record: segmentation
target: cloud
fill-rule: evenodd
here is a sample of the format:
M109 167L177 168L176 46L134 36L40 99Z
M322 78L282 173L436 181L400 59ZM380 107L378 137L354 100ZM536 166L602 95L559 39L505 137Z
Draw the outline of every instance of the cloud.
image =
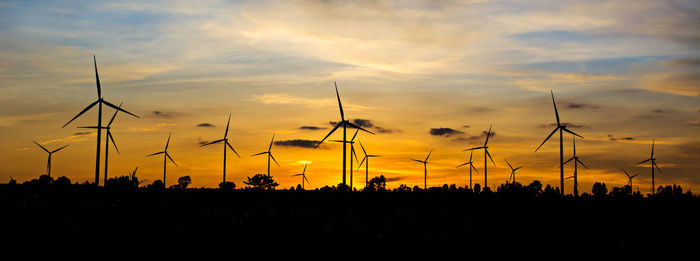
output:
M471 128L471 126L469 125L463 125L462 128Z
M93 134L92 132L76 132L78 133L74 133L71 137L77 137Z
M348 121L350 121L354 124L360 127L367 129L373 130L379 133L389 133L400 132L400 130L396 129L386 128L375 125L373 121L368 119L355 119L351 120ZM336 121L331 121L328 123L332 126L338 125L336 124L340 123Z
M700 67L700 57L690 57L692 58L688 58L672 60L661 61L661 65L672 66L693 67Z
M198 127L214 127L216 126L210 123L201 123L196 125Z
M609 133L608 138L611 141L621 140L626 141L631 141L636 139L632 137L627 137L617 138L610 134Z
M309 98L297 97L287 94L276 94L251 95L250 100L261 103L266 104L283 104L302 105L308 108L318 108L333 107L337 108L337 100L334 98ZM343 106L344 110L349 111L362 111L372 109L371 107L364 106L344 103Z
M168 112L157 110L153 111L152 112L152 116L160 118L171 118L175 117L179 115L179 113L172 112Z
M292 139L294 140L285 140L275 141L274 143L275 145L291 147L312 148L313 148L320 142L316 140L313 140L294 139Z
M572 123L565 122L561 124L565 125L567 128L578 129L583 128L587 128L587 126L583 125L576 124ZM549 124L542 124L538 126L541 128L553 128L557 126L557 124L556 123L553 123Z
M568 106L568 108L576 109L591 108L598 108L598 106L591 105L587 104L577 103L569 103Z
M406 179L403 177L390 177L385 179L387 180L385 181L389 182L393 182L400 181Z
M299 127L299 129L306 130L317 130L326 129L326 128L315 126L303 126Z
M429 135L438 136L451 137L451 136L464 134L464 132L450 128L440 127L442 128L431 128L429 132L431 134Z
M205 140L200 140L199 142L198 140L198 145L201 146L202 146L210 142L211 141Z
M485 138L488 133L487 131L483 131L480 135L471 136L467 138L465 139L469 141L478 140L484 138ZM490 137L494 137L496 134L496 132L491 132L489 136Z

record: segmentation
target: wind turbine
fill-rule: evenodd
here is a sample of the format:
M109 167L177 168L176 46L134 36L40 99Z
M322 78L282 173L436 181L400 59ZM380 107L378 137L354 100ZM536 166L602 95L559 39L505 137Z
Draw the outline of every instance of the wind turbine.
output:
M80 127L77 128L105 129L106 130L105 147L104 170L104 182L106 183L108 176L108 161L109 143L111 139L111 141L117 152L119 155L119 151L114 140L113 136L111 132L111 125L113 122L119 110L116 110L114 113L107 126L102 127L98 126ZM120 109L123 103L120 103L119 107Z
M171 135L171 133L170 133L164 149L164 151L159 152L148 155L145 157L148 157L160 154L164 154L163 170L164 172L163 183L165 187L166 184L166 173L167 159L169 159L176 167L177 165L171 157L167 151L168 148Z
M424 164L424 187L427 191L427 167L428 159L430 156L433 150L431 148L431 150L424 161L413 159L413 161L419 162Z
M62 128L66 126L81 115L89 110L96 105L98 105L97 137L96 161L95 174L95 185L99 186L99 177L100 157L100 153L102 121L102 106L103 104L118 110L133 116L139 118L139 117L104 100L101 94L101 87L99 79L95 56L93 55L94 64L95 72L96 84L98 99L94 102L89 105L80 112L68 122L62 126Z
M484 145L480 147L476 147L464 150L463 151L475 150L480 149L484 149L484 168L485 166L484 173L484 187L488 187L487 182L487 156L489 160L490 159L495 168L496 165L488 151L488 141L491 134L492 125L491 125L488 132L487 133Z
M654 158L654 147L655 139L653 139L652 144L651 154L650 158L636 164L638 165L642 164L646 162L651 162L651 168L650 166L651 171L652 181L652 195L655 194L655 190L654 169L655 167L661 174L661 170L656 163L656 158Z
M513 179L512 180L513 185L516 181L515 175L516 171L525 166L520 166L514 169L508 161L504 159L505 161L508 165L511 170L511 173L509 179Z
M327 138L337 129L342 126L343 128L343 147L342 158L343 162L342 169L343 169L342 176L342 184L346 186L346 153L347 135L346 137L347 132L346 128L348 127L359 129L374 135L374 133L352 123L345 119L342 104L340 99L338 90L336 82L334 82L339 108L341 120L314 148L315 149Z
M550 137L554 135L559 130L560 142L560 180L561 192L564 196L564 171L563 164L564 166L563 155L563 130L573 135L583 138L583 137L577 134L570 130L568 130L566 124L561 124L560 119L554 98L553 91L550 91L554 107L555 114L556 118L557 126L547 137L540 145L535 151L536 152L548 141Z
M235 150L229 142L227 137L230 123L230 119L231 115L230 113L229 116L225 132L224 138L222 139L216 140L200 146L201 147L221 142L223 141L224 142L223 151L223 179L222 184L225 184L226 180L226 155L227 147L230 149L240 158L240 156Z
M640 174L637 174L630 176L629 172L628 174L624 169L621 169L628 178L628 187L629 185L631 189L632 188L632 184L633 178L637 176L638 175Z
M474 167L472 159L473 159L473 150L471 150L470 153L469 161L458 166L456 167L458 168L465 165L469 165L468 170L469 168L469 188L472 189L472 169L478 173L478 170Z
M577 170L577 165L580 164L587 169L589 168L585 165L585 164L581 162L579 157L576 154L575 136L573 136L573 157L562 164L565 165L571 161L573 160L574 168L574 173L572 177L573 177L574 181L574 196L578 198L578 191Z
M301 176L302 178L302 189L304 189L304 186L305 182L308 183L310 183L306 177L305 174L305 172L307 168L308 163L306 164L305 165L302 173L293 175L291 176Z
M355 160L355 162L360 162L357 158L357 154L354 149L354 141L357 136L359 129L356 129L356 131L350 141L334 140L330 140L328 141L334 142L349 143L351 148L350 153L350 170L351 174L350 175L350 187L352 191L353 185L353 176L352 172L353 168L353 156Z
M368 170L369 158L374 157L381 157L381 155L373 155L367 154L367 153L361 142L358 139L358 141L365 156L364 156L362 160L358 165L358 171L364 161L366 169L366 187L368 187Z
M266 154L268 155L267 160L267 170L268 178L271 178L270 171L270 159L271 159L276 163L278 167L280 166L271 153L271 148L273 144L274 140L274 135L273 133L272 139L270 143L269 147L267 151L251 155L252 156L262 155Z
M47 174L50 178L51 170L51 162L52 154L61 150L70 145L66 145L55 150L51 151L48 150L44 147L35 141L33 141L36 145L43 149L44 151L48 153L47 170Z

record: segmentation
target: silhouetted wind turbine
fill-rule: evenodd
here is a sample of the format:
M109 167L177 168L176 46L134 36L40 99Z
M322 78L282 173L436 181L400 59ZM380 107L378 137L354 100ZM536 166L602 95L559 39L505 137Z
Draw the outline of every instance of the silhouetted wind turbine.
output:
M334 82L337 97L338 101L341 120L317 145L313 148L316 148L337 129L342 126L343 128L343 148L342 157L343 163L342 167L343 171L342 176L342 184L346 186L346 153L347 147L346 149L347 140L346 133L347 135L346 128L349 127L359 129L374 135L375 134L363 128L352 123L345 119L342 104L339 95L337 84Z
M44 147L35 141L33 141L36 145L43 149L44 151L48 153L47 170L47 174L50 178L51 172L51 162L52 154L61 150L70 145L66 145L55 150L51 151L48 150Z
M506 160L504 159L507 164L511 170L511 173L509 179L513 179L512 180L513 185L516 181L515 175L516 171L525 166L520 166L516 168L513 168L510 163Z
M653 139L652 144L651 154L650 158L636 164L638 165L642 164L646 162L651 162L651 168L650 166L651 171L652 181L652 194L655 194L655 190L654 169L655 167L661 174L661 170L656 163L656 158L654 158L654 147L655 139Z
M428 159L430 156L433 150L431 148L431 150L424 161L413 159L413 161L419 162L424 164L424 187L427 191L427 169Z
M96 81L96 86L97 90L98 100L94 102L89 105L69 121L61 127L64 127L96 105L98 105L97 137L96 161L95 174L95 185L99 187L99 177L100 157L100 153L102 121L102 105L104 104L117 110L126 113L135 117L139 118L139 117L110 103L103 99L101 92L101 87L99 79L95 56L93 55L94 64Z
M364 161L366 169L366 187L368 187L368 170L369 158L374 157L381 157L381 155L373 155L367 154L367 153L361 142L358 139L358 141L365 156L364 156L362 160L358 165L358 171Z
M629 185L631 189L632 187L633 178L637 176L638 175L640 174L637 174L630 176L629 172L628 174L624 169L621 169L628 178L628 187Z
M145 157L148 157L160 154L164 154L164 158L163 169L164 173L163 180L163 184L166 185L166 173L167 159L169 159L176 167L177 165L171 157L167 151L169 144L170 139L171 137L171 133L170 133L164 149L164 151L159 152L148 155Z
M560 142L560 180L561 192L564 196L564 172L563 163L564 165L563 156L563 131L565 131L581 138L584 138L577 134L572 131L568 130L566 124L561 124L560 119L554 98L553 91L550 91L554 107L555 114L556 118L557 126L547 137L540 145L535 151L536 153L546 142L553 135L559 130Z
M481 149L484 149L484 165L485 169L484 170L484 187L488 187L487 182L487 156L489 160L490 159L493 165L496 166L489 152L488 151L488 141L491 134L492 125L491 125L488 132L487 132L485 141L484 146L471 148L469 149L463 150L465 151Z
M465 165L469 165L468 170L469 168L469 188L472 189L472 169L478 173L478 171L473 165L473 160L472 162L473 156L473 150L471 150L470 153L469 161L458 166L456 167L458 168Z
M110 140L119 155L119 151L114 140L113 136L111 132L111 125L113 122L119 110L116 110L114 113L107 126L102 127L98 126L80 127L77 128L81 128L104 129L106 130L105 147L104 170L104 179L103 181L106 185L106 183L108 176L108 158L109 146ZM121 108L122 104L123 103L120 103L119 108Z
M354 141L357 136L359 129L356 129L356 131L350 141L334 140L329 140L333 142L349 143L351 148L350 153L350 181L350 187L352 191L353 185L353 176L354 176L352 171L353 169L353 156L355 160L355 162L359 162L358 158L357 160L357 155L354 149Z
M587 169L589 168L585 165L585 164L581 162L578 156L576 155L575 136L573 136L573 157L562 164L565 165L569 162L573 160L574 168L574 173L572 177L573 177L574 181L574 196L578 198L578 191L577 170L577 165L580 164Z
M268 178L271 178L270 171L270 159L271 159L276 163L278 167L280 166L271 153L271 148L273 144L274 140L274 135L273 133L272 139L270 143L269 147L267 151L251 155L252 156L262 155L266 154L268 155L267 164L267 170Z
M304 186L305 182L310 183L306 177L305 174L305 172L307 168L308 163L306 164L305 165L302 173L293 175L291 176L301 176L302 178L302 189L304 189Z
M229 114L228 122L227 123L224 138L222 139L213 141L206 144L201 145L200 147L209 145L221 142L223 141L224 142L223 151L223 179L222 184L225 184L226 180L226 155L227 147L230 149L240 158L240 156L231 145L228 141L227 137L230 123L230 120L231 114Z

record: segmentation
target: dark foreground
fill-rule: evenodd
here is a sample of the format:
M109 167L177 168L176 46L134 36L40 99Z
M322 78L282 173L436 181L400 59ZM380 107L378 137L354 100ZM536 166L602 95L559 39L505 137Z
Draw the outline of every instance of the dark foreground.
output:
M693 252L699 245L700 200L696 198L674 199L629 199L595 198L579 199L555 197L524 198L515 196L481 195L462 192L357 192L283 191L227 191L199 189L156 191L142 189L126 191L109 191L102 189L71 189L44 191L28 191L4 186L0 188L0 208L3 239L10 239L2 246L4 253L29 257L93 257L99 259L150 257L160 258L221 256L231 260L242 257L275 258L320 257L330 259L420 258L425 259L450 256L467 259L477 256L501 257L558 258L658 255L669 257Z

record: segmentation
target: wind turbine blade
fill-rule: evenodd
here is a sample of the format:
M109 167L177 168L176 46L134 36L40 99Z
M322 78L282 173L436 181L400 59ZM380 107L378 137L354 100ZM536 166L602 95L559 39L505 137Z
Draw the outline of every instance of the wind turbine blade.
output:
M110 140L114 147L117 153L120 154L120 153L115 142L113 137L111 133L111 131L107 130L107 136Z
M465 165L469 164L469 162L461 164L457 166L455 167L458 168Z
M425 160L425 162L427 162L429 157L430 157L431 154L433 150L432 148L431 150L427 156Z
M367 155L366 151L361 142L361 141L358 140L359 143L364 154L365 155Z
M227 138L228 131L229 129L231 114L229 114L229 115L226 128L225 133L224 139Z
M334 84L336 93L339 106L339 108L341 116L341 121L343 121L345 120L344 115L344 113L341 101L339 96L338 87L337 89L337 84L334 80Z
M463 150L464 151L471 151L479 149L482 149L486 147L481 146L483 147L476 147Z
M141 118L140 117L121 108L114 105L115 104L110 103L103 99L101 101L106 105L115 109L116 110L126 113L133 116L137 118Z
M343 122L347 125L348 125L353 128L367 132L373 135L374 135L374 133L359 126L349 122L350 121L348 121Z
M225 144L240 158L241 158L240 156L236 151L231 145L228 141L225 141Z
M474 164L470 164L470 167L478 174L479 173L477 169L472 165Z
M106 127L102 126L104 127L94 126L78 126L80 127L76 127L79 128L95 129L106 129Z
M44 147L38 143L34 141L33 142L41 148L48 153L52 153L49 151Z
M101 87L99 79L98 71L96 63L96 58L94 54L93 57L94 65L96 81L96 86L98 95L98 99L100 99L102 97L101 94Z
M275 137L274 133L271 140L268 150L269 151L271 151L271 147L272 147L274 140L274 135Z
M621 169L624 173L627 177L628 175L628 178L631 178L629 174L630 173L628 173L623 169Z
M573 176L569 176L569 177L564 178L566 179L570 179L575 177Z
M474 161L472 160L473 156L473 149L472 151L471 149L470 154L469 162L470 162Z
M304 174L303 178L309 185L310 183Z
M251 157L254 156L261 155L269 153L270 152L264 151L266 152L262 152L255 154L251 155Z
M631 175L630 179L635 177L640 174L636 174L632 176Z
M275 163L278 167L280 166L274 157L270 152L269 155L271 158Z
M576 159L577 162L587 169L589 169L589 167L588 167L582 162L580 160Z
M200 145L200 147L209 145L217 143L226 140L224 139L219 139L221 140L216 140L208 143L206 144Z
M547 137L538 147L535 151L536 153L551 137L552 136L553 136L559 128L560 127L556 127Z
M165 154L170 161L176 166L178 166L167 152Z
M354 156L356 162L360 161L358 160L356 150L355 152L354 147L351 143L351 159L352 161L352 156Z
M167 151L168 145L169 147L169 142L171 137L171 133L169 133L169 136L166 143L165 150L163 151Z
M354 141L359 131L359 129L356 129L356 131L350 141L352 141L350 142Z
M292 177L296 176L300 176L304 174L299 173L301 174L297 174L291 175Z
M381 155L365 155L368 157L381 157Z
M651 160L652 159L649 159L645 160L636 164L637 165L642 164L646 162Z
M118 111L119 110L115 111L108 124L107 123L107 127L110 127L114 120L118 112ZM120 103L119 107L120 109L123 103Z
M153 156L165 153L166 152L162 151L160 152L155 153L145 156L148 157Z
M67 145L66 145L57 149L53 151L50 152L53 153L54 153L59 151L69 146L71 144Z
M517 171L517 170L522 168L523 167L525 166L520 166L514 169L513 170L513 171Z
M565 127L563 127L562 130L569 133L579 137L582 138L584 137L580 135L572 131L571 131Z
M652 144L651 157L649 158L653 158L654 150L654 148L655 138L653 138Z
M576 159L572 157L572 158L569 159L562 164L563 165L565 165L572 160ZM558 167L559 169L559 166Z
M345 122L342 121L336 125L321 141L317 144L316 145L314 148L314 149L316 148L325 140L336 130Z
M496 165L489 152L487 151L489 150L485 150L486 154L491 161L494 166L496 166Z
M492 124L491 123L488 133L487 131L487 136L485 140L484 146L485 148L488 142L489 138L491 135Z
M79 113L69 121L65 124L62 127L62 128L66 126L74 120L80 116L84 113L86 112L96 105L100 100L97 100L89 105L85 108Z
M309 163L305 164L305 166L303 170L302 175L303 173L304 175L307 168L308 164Z
M556 104L553 94L553 92L554 91L550 90L552 99L555 112L556 119L557 123L557 127L558 126L562 125L560 124L560 120Z
M420 160L412 159L414 161L422 163L427 163L425 162Z
M513 168L505 158L504 160L507 164L512 171L513 169Z
M661 169L659 168L655 161L652 161L652 164L654 168L655 166L657 170L661 173L662 173Z
M363 164L366 158L367 160L367 156L363 157L363 158L358 165L358 171L359 169L362 165L362 162Z

